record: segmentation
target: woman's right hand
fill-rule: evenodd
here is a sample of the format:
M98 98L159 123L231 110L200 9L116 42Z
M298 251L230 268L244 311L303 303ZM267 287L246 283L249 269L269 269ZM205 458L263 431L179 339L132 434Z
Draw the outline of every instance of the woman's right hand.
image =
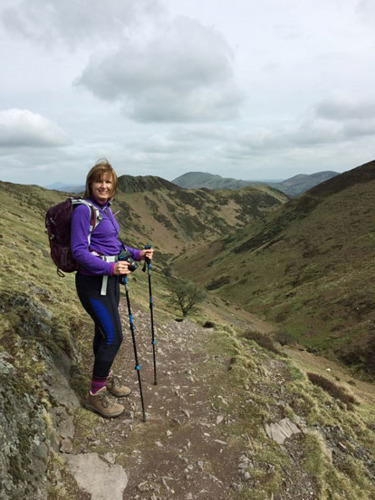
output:
M128 270L129 264L126 260L116 261L113 271L113 275L126 275L130 273L130 272L129 268Z

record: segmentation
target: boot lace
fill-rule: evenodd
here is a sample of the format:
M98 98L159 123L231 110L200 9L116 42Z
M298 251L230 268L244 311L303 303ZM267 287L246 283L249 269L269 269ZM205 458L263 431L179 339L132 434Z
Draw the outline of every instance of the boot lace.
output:
M117 387L121 386L121 380L118 376L114 375L113 374L110 378L109 383L110 386L114 388Z
M110 405L110 401L106 393L102 394L100 394L99 398L101 403L104 408L108 408Z

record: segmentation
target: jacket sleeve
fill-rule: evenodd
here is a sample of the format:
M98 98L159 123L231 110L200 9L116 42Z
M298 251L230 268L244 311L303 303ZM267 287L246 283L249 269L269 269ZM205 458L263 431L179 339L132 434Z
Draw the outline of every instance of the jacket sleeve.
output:
M132 258L136 261L140 261L141 259L141 250L135 249L131 247L124 245L125 250L127 250Z
M78 205L73 211L71 219L71 249L73 257L78 263L83 270L92 275L111 275L113 271L113 263L106 262L89 252L89 243L88 239L90 232L90 208L85 205Z

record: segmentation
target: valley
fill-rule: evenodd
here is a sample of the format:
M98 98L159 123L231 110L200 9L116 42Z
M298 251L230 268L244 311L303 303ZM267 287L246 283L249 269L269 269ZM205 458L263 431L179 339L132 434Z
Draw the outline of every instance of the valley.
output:
M375 163L371 162L327 181L304 194L286 203L256 224L248 225L217 243L203 246L196 251L178 258L173 263L176 271L208 288L212 294L225 298L253 313L276 324L290 334L294 340L313 350L343 361L352 366L353 370L365 372L371 378L374 369L373 356L375 338L373 289L374 271L373 261L375 224L374 220L375 202L373 195L375 183ZM208 263L202 261L201 254L206 254Z
M41 188L0 182L1 207L0 234L1 321L0 336L0 429L2 492L4 498L54 499L100 498L100 486L95 490L82 479L82 470L90 475L102 468L112 474L113 499L230 499L365 499L375 497L374 384L373 282L375 161L333 178L292 200L270 187L250 186L235 190L182 189L157 177L120 177L120 189L113 204L125 243L138 248L152 242L156 250L152 268L154 289L159 385L152 387L148 309L147 276L139 270L131 276L130 286L147 403L147 422L142 422L129 335L116 370L133 388L124 417L109 422L87 411L82 405L88 388L92 330L75 294L73 274L60 279L50 258L43 220L48 207L66 198L69 194ZM183 282L191 281L205 291L205 299L184 320L170 298L170 277ZM122 303L123 330L127 332L127 314Z

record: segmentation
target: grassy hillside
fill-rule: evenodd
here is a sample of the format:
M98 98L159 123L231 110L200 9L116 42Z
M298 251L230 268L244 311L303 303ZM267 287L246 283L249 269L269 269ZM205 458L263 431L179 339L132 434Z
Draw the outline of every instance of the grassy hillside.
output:
M213 293L272 321L305 346L334 356L374 376L375 368L373 353L375 342L375 302L373 286L375 279L374 257L375 249L375 161L362 166L333 178L312 189L305 194L288 202L256 225L248 226L227 238L198 250L195 255L181 257L175 264L177 270L198 281ZM207 260L204 264L201 258L203 253Z
M121 176L119 180L119 190L114 207L121 210L117 218L126 231L126 237L129 241L138 243L151 242L161 253L164 259L178 254L187 248L228 235L233 229L242 227L246 224L263 218L268 213L287 201L287 197L281 193L267 186L247 187L237 191L210 191L206 189L192 190L183 189L161 178L148 176L141 177Z
M17 498L68 500L88 497L77 486L64 462L67 455L98 453L105 468L114 464L128 469L131 480L140 479L128 487L140 495L156 491L167 500L177 497L173 488L199 494L204 486L209 498L254 499L301 500L311 494L323 500L366 499L374 497L374 400L370 393L360 393L356 382L343 374L342 381L323 372L324 377L317 379L300 369L264 336L265 326L248 313L226 306L219 298L207 299L198 313L192 317L197 326L173 322L176 312L168 303L168 287L160 270L164 264L157 257L153 266L154 300L159 350L160 383L156 389L146 382L144 388L149 402L152 393L154 401L147 409L151 414L148 423L140 422L138 401L135 394L130 404L136 416L108 422L83 409L80 398L87 392L91 354L92 327L75 296L74 276L58 277L48 254L48 244L44 228L44 216L48 206L65 198L66 194L29 186L0 183L1 216L0 223L0 447L1 496L5 500ZM167 193L163 192L120 193L116 204L122 208L121 222L135 241L143 240L154 222L141 211L142 204L150 211L145 195L157 205L153 212L161 212ZM129 280L132 297L136 296L136 325L148 310L147 276L138 270ZM152 236L162 250L167 246L164 237L173 231ZM275 440L285 426L293 432L287 437L282 435L282 446ZM240 271L240 244L248 240L237 241L236 269ZM204 213L202 208L188 204L187 212ZM177 234L179 245L187 244L190 238ZM208 318L214 326L206 332L202 327ZM308 373L319 372L309 359ZM209 265L205 254L200 254L201 261ZM173 197L171 205L183 210ZM239 205L231 199L236 216ZM201 194L190 193L195 203ZM149 462L140 461L142 457L152 455ZM171 469L178 481L174 487ZM144 489L150 484L160 490ZM147 329L147 350L151 345ZM125 212L130 204L135 212ZM159 471L155 475L155 455ZM133 361L130 347L126 354ZM210 462L206 456L211 449Z

